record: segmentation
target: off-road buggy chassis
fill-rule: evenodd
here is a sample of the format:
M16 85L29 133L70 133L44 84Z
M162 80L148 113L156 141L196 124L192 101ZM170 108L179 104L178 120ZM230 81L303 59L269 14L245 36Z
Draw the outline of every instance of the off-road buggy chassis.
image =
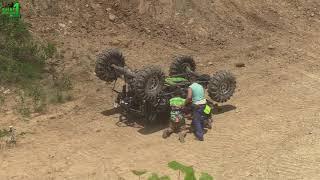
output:
M95 69L96 76L103 81L116 83L118 78L123 78L125 82L120 92L114 89L112 90L118 94L115 104L119 106L124 114L125 115L132 114L136 114L144 117L146 123L151 123L156 120L158 114L165 114L169 115L170 108L169 103L169 99L176 96L184 97L185 99L188 86L192 83L189 79L204 85L207 89L209 97L216 102L223 103L230 99L234 92L236 87L236 81L234 76L230 72L224 71L219 71L212 76L205 74L199 74L195 72L196 68L196 65L192 57L188 56L181 56L175 57L170 67L169 76L165 76L164 72L159 67L153 66L144 67L140 70L132 70L125 65L125 60L121 52L117 49L109 49L98 54Z

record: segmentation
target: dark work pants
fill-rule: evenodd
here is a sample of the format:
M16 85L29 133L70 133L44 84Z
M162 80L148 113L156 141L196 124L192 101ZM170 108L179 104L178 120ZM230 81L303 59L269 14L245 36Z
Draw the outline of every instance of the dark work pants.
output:
M204 123L205 119L203 111L204 111L205 105L199 105L198 107L194 105L192 105L193 115L193 117L191 125L194 127L195 131L195 136L201 141L203 141L204 131Z

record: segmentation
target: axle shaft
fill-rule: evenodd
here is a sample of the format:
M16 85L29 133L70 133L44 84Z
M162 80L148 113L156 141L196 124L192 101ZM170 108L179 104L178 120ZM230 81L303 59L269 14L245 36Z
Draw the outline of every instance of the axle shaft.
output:
M113 64L112 66L111 64L111 67L118 71L122 73L126 76L128 76L132 78L136 77L136 74L131 70L127 67L126 66L124 67L120 67Z

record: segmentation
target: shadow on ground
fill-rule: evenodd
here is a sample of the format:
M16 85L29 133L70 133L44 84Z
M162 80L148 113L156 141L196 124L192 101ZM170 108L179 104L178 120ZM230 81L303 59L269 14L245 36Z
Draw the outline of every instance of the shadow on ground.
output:
M106 110L100 113L105 116L110 116L116 114L120 114L121 113L121 109L119 106L118 108L114 108Z
M150 124L138 130L139 133L145 135L147 135L161 131L167 128L168 126L167 120L163 119L158 119L154 124Z
M138 116L131 114L130 115L122 114L121 108L113 108L104 111L100 113L105 116L109 116L117 114L119 114L119 118L116 124L119 127L131 127L140 129L138 131L138 132L144 135L152 134L153 133L163 130L168 127L168 117L164 116L161 116L156 119L155 122L147 124L145 122L143 117Z
M122 114L121 108L115 108L107 110L106 110L100 113L106 116L112 116L110 115L120 114L119 118L116 124L119 127L130 127L137 128L139 133L145 135L147 135L161 131L168 127L168 123L169 117L165 114L160 115L154 122L146 124L143 117L132 115L128 115ZM213 105L213 115L216 115L228 112L236 109L236 107L232 105L223 105L221 106Z
M216 115L228 112L236 109L236 107L232 105L224 105L218 106L214 105L213 108L213 115Z

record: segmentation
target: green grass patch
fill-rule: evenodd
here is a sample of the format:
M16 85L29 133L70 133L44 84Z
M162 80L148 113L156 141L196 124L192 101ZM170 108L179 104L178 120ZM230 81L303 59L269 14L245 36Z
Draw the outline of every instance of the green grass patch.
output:
M35 39L28 30L28 25L20 19L13 19L3 15L0 15L0 86L7 86L14 87L20 91L16 100L16 111L24 117L30 117L30 114L34 112L45 112L48 103L63 103L72 99L71 95L69 92L72 88L71 78L66 74L62 72L57 72L56 70L48 72L46 69L46 64L48 60L55 60L59 58L57 50L54 44L40 41ZM0 109L4 103L4 97L0 96ZM46 83L50 76L54 77L50 83Z
M34 113L35 112L39 112L38 113L44 112L46 111L47 103L47 95L43 87L39 84L36 84L32 86L28 89L28 95L31 99L32 104Z
M51 58L56 54L57 50L53 43L45 43L35 40L31 35L28 29L28 25L19 19L12 19L7 16L1 15L0 16L0 82L2 84L8 84L23 85L31 83L34 81L41 79L44 69L46 61Z
M1 112L3 108L5 103L6 97L1 91L0 94L0 112Z
M26 96L24 91L22 89L19 93L19 94L16 100L16 108L15 106L17 113L18 113L24 118L29 118L31 114L31 110L28 102L27 96Z
M53 79L53 83L49 95L50 93L50 102L55 104L60 103L64 103L64 102L72 100L72 97L69 91L73 89L72 81L70 76L64 73L62 73L58 76L55 76Z
M0 128L0 138L4 137L9 135L10 132L8 130L4 129L1 130Z

